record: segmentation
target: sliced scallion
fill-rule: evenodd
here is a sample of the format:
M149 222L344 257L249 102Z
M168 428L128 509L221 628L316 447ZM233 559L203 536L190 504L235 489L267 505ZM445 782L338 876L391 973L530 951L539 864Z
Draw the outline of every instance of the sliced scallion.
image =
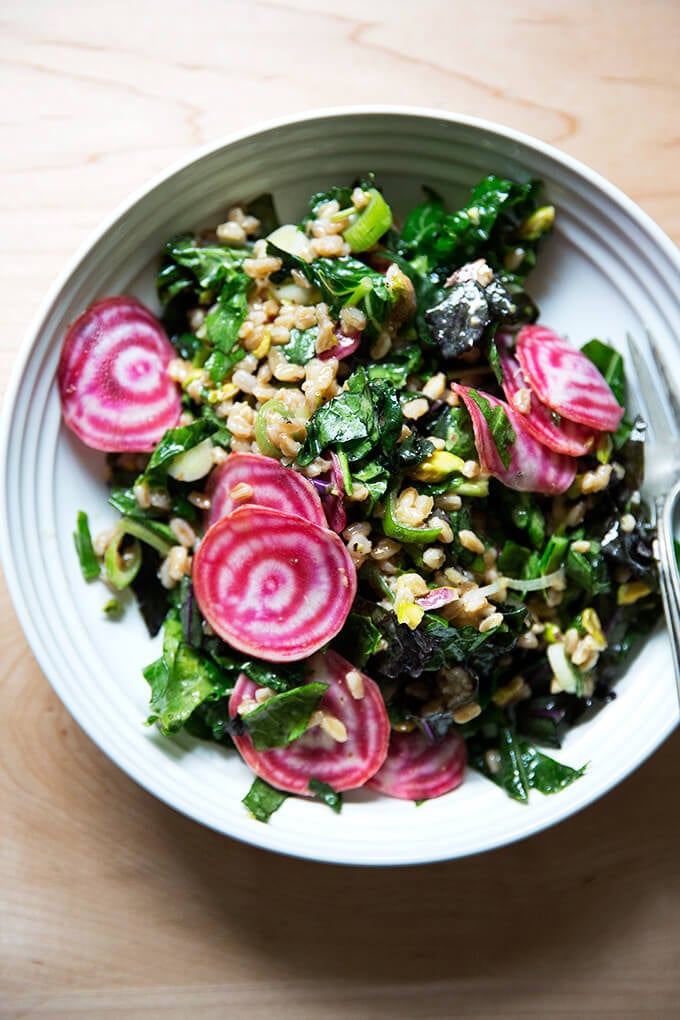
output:
M380 192L376 189L370 189L367 193L369 197L369 202L359 213L357 217L343 233L343 237L353 252L361 252L370 249L392 225L392 211Z

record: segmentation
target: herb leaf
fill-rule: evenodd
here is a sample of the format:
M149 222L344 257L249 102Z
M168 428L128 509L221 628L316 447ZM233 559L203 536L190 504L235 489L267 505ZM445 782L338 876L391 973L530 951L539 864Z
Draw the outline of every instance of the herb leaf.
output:
M207 338L213 348L205 364L205 368L209 373L213 382L219 384L230 370L245 356L245 350L239 345L239 330L247 314L248 304L247 296L251 285L250 279L242 272L233 273L226 279L218 299L217 308L207 316L205 322Z

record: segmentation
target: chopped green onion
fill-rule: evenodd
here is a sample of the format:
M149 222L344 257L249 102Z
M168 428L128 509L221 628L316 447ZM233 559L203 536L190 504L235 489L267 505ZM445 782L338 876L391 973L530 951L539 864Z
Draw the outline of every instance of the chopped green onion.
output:
M78 511L76 530L73 534L75 547L79 558L81 571L84 578L88 582L98 578L100 574L100 566L94 550L89 526L88 515L83 511Z
M123 615L124 611L124 607L118 598L112 598L106 602L102 609L105 615L111 619L120 619Z
M367 193L369 197L369 202L361 211L356 218L344 232L343 237L353 252L362 252L370 249L392 225L392 213L390 207L377 189L370 189Z
M414 527L407 526L398 521L396 517L396 496L393 491L388 497L385 506L385 515L383 521L383 529L386 536L402 542L411 543L428 544L436 541L442 530L440 526L434 528Z
M166 525L158 521L149 520L143 521L126 516L122 518L118 526L121 533L130 535L141 540L153 548L163 556L167 555L172 547L177 544L171 529Z
M275 399L270 399L263 404L259 409L257 413L254 430L257 444L263 455L271 457L281 458L283 452L272 444L268 437L267 433L268 415L272 412L276 412L285 417L289 414L288 408L281 400Z
M137 538L133 538L124 551L122 549L123 542L127 536L122 532L108 544L104 560L107 576L115 588L120 591L129 586L136 576L141 566L142 558L141 547Z

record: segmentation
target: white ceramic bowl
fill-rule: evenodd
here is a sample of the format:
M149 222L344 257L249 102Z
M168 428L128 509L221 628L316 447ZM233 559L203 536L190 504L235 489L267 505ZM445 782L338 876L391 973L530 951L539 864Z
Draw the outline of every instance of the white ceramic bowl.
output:
M153 278L160 245L173 233L217 222L230 203L273 191L282 220L299 218L311 193L374 169L398 211L418 202L424 182L455 202L486 172L541 179L558 212L556 228L529 283L544 321L581 344L594 335L620 345L625 334L650 329L680 370L676 337L680 337L680 260L675 246L629 199L589 169L543 144L500 126L434 111L375 108L312 113L228 138L156 180L115 213L56 283L28 336L4 408L1 473L3 480L2 546L6 573L19 618L40 664L61 699L88 734L129 775L168 804L224 834L270 849L325 861L359 864L398 864L433 861L475 853L522 838L560 820L593 801L637 767L678 724L678 707L666 635L660 631L648 642L618 686L618 698L589 723L572 731L558 757L573 766L591 762L585 777L552 798L534 794L528 807L517 805L494 786L472 772L458 791L420 806L363 793L349 794L339 817L319 803L290 798L267 826L252 820L240 803L253 777L235 754L182 736L170 741L144 726L148 691L139 670L156 654L134 609L118 625L103 619L105 593L82 582L71 539L77 509L86 509L95 532L115 518L107 508L103 456L87 450L62 427L54 375L65 326L96 297L131 291L154 308Z

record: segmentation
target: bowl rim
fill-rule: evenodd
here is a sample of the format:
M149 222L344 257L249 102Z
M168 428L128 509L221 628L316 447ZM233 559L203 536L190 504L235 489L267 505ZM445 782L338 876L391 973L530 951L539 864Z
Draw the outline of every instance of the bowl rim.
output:
M621 189L587 164L532 135L491 120L438 108L396 104L359 104L312 108L275 117L223 135L196 147L149 178L131 192L91 230L55 277L33 315L15 355L0 416L0 479L6 479L12 419L27 366L44 325L61 293L79 270L94 245L141 201L164 183L204 158L240 142L256 138L271 131L313 121L337 118L383 116L443 121L452 125L471 128L520 145L561 165L612 200L651 237L680 275L680 251L658 223ZM21 587L10 536L8 515L0 511L0 557L12 603L33 655L52 688L93 743L129 777L159 800L200 824L210 827L197 813L175 805L141 776L132 774L123 762L80 722L79 713L66 703L52 679L49 657L38 636ZM621 774L601 789L592 791L587 800L570 805L558 818L546 821L538 818L522 831L456 855L462 857L493 850L525 839L560 822L593 803L624 780L666 740L680 720L677 715L665 719L655 735ZM258 838L256 829L252 839L229 832L230 838L277 853L321 862L355 866L391 866L420 865L451 858L443 855L351 861L344 857L320 856L302 847L294 851L271 845L270 839Z

